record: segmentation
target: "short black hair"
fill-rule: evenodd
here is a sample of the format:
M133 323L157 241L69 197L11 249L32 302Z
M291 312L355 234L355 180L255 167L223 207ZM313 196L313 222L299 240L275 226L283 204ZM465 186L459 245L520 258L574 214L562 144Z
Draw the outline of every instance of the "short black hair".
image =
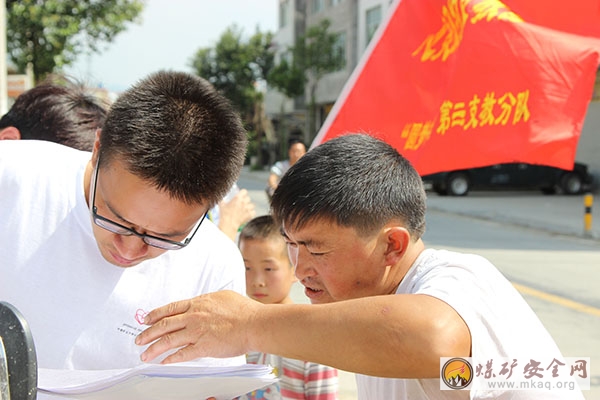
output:
M294 145L299 143L303 145L306 150L306 145L300 138L296 137L291 137L288 141L288 149L289 149Z
M287 254L287 247L279 226L275 221L272 215L268 214L255 217L246 223L240 232L238 239L238 245L244 240L272 240L281 242L281 248L283 253Z
M238 178L245 158L247 143L247 135L239 116L227 99L218 93L210 83L202 78L184 72L159 71L142 80L121 95L110 108L100 139L100 167L111 162L115 157L125 162L129 171L140 178L167 192L174 198L190 204L205 202L211 207L222 199Z
M271 202L271 212L277 222L293 229L300 228L309 221L322 220L334 222L342 226L355 228L359 234L370 235L392 220L400 220L415 239L421 237L425 230L426 195L421 177L409 162L399 152L386 142L364 134L348 134L328 141L314 148L301 158L284 175L273 195Z
M246 223L240 232L239 240L246 239L266 239L270 237L279 237L283 241L282 235L278 225L275 222L271 215L268 214L255 217Z
M12 126L19 130L22 140L44 140L58 143L81 150L91 151L94 143L96 130L103 126L107 113L108 103L102 100L89 91L84 84L66 76L51 75L43 82L19 95L10 109L0 120L0 130Z

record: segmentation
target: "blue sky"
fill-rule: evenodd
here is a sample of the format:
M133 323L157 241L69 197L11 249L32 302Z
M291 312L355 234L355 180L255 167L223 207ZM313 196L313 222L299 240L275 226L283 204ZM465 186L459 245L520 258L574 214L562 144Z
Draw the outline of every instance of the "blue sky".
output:
M151 73L161 69L168 69L191 72L189 65L190 60L199 48L214 46L225 29L235 23L243 29L243 34L250 36L258 26L261 31L277 31L277 22L278 0L147 0L142 16L142 24L130 24L127 30L118 35L113 43L108 44L106 50L99 54L83 55L70 67L65 68L65 72L91 85L104 87L112 91L122 91L140 79Z

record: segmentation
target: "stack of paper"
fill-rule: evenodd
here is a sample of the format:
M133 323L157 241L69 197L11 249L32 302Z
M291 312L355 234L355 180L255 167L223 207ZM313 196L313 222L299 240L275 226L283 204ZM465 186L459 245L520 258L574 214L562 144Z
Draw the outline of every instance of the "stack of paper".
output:
M146 364L130 369L106 370L61 370L40 368L38 374L38 393L70 398L88 399L133 400L131 399L156 400L172 399L177 400L202 400L213 396L218 400L230 399L271 384L277 381L270 366L249 364L231 367L199 365L195 363L179 363L166 365Z

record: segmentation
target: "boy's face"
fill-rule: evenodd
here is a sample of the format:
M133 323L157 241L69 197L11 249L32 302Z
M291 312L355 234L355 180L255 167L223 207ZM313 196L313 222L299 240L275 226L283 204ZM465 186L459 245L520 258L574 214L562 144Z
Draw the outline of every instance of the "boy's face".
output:
M246 272L246 291L248 296L253 299L265 304L283 304L292 302L289 296L291 287L295 280L294 272L288 257L285 243L282 238L270 238L268 239L244 239L240 240L239 248L244 260Z

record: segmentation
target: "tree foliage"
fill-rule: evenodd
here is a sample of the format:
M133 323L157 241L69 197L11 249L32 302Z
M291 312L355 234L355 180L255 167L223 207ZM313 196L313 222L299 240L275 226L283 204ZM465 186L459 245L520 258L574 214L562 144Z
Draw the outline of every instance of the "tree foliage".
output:
M290 63L286 58L282 58L278 64L273 68L267 80L270 86L275 88L289 98L294 98L303 95L305 90L306 79L305 72L295 63Z
M260 150L266 131L262 92L257 89L257 83L264 81L273 67L274 61L274 55L271 49L272 33L268 32L262 32L258 29L247 40L243 35L243 31L237 25L233 24L221 35L214 48L200 48L191 60L190 64L196 74L208 80L221 93L228 98L239 112L249 135L249 143L248 156L255 155L259 156L259 164L261 154Z
M307 75L307 79L316 85L323 76L327 74L338 70L344 67L345 63L344 52L338 47L338 34L330 32L330 27L331 23L328 19L324 19L317 25L309 27L304 35L299 37L295 44L293 51L295 61L300 69L304 70Z
M260 100L260 93L256 88L257 82L264 80L273 66L274 55L270 50L272 33L258 30L247 40L244 39L242 30L235 23L222 34L214 48L202 48L197 51L190 63L196 74L206 79L214 85L216 89L229 99L239 111L246 122L251 121L253 116L256 101Z
M279 90L288 97L292 98L306 93L307 87L309 92L309 130L316 131L315 123L316 107L315 95L319 82L326 74L337 71L344 67L345 63L344 51L338 47L338 34L330 32L330 23L329 19L324 19L317 25L309 27L304 35L297 37L294 46L288 49L288 53L292 56L291 62L284 56L268 77L269 84Z
M144 0L18 0L7 1L7 48L10 58L19 72L24 73L28 63L32 63L35 80L41 80L47 75L73 62L78 55L86 51L98 52L103 44L109 43L121 32L126 29L127 22L137 22L144 5Z

